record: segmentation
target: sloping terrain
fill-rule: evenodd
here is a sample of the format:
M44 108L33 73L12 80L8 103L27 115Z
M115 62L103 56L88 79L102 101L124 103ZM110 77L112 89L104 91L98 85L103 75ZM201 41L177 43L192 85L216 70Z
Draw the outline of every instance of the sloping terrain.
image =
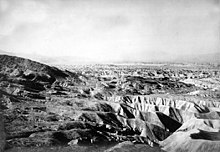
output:
M159 67L140 66L98 65L94 65L70 68L63 67L63 70L33 61L17 57L4 55L0 55L0 89L1 107L4 119L4 129L1 121L1 133L5 135L6 151L15 151L19 149L29 151L28 148L33 147L37 150L60 151L59 145L64 150L69 151L70 148L75 151L88 151L88 146L91 150L104 151L118 151L122 150L135 151L219 151L220 129L220 103L219 70L213 67L205 71L194 68L169 68L169 66Z

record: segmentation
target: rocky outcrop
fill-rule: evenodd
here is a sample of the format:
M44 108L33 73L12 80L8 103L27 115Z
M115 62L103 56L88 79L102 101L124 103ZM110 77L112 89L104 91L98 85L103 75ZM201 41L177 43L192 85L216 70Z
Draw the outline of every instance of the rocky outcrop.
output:
M157 147L151 147L147 145L135 145L134 143L127 141L125 142L123 142L116 145L104 151L105 152L118 152L122 151L131 152L146 152L144 151L151 152L163 152L163 150L162 150Z

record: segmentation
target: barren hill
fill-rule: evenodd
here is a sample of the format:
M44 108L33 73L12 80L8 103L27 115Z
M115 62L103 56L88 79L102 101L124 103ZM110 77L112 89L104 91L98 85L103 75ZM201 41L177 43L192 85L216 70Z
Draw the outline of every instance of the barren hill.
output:
M0 55L0 70L3 71L7 72L11 72L11 70L15 70L22 71L30 70L34 72L42 73L43 72L50 75L51 76L58 77L62 77L64 78L68 76L67 74L66 74L62 71L57 68L53 67L51 67L47 65L37 62L27 59L19 57L13 56L4 55Z

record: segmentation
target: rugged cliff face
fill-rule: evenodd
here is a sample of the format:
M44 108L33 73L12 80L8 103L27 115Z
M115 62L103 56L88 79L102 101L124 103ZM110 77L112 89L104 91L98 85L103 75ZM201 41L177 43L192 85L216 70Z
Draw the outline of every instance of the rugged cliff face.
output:
M24 151L31 151L26 147L39 147L43 152L43 147L58 146L83 151L82 146L87 147L93 145L99 146L101 151L113 151L116 149L132 149L135 151L147 150L158 151L208 151L219 151L220 108L219 95L219 72L217 69L199 70L195 68L177 68L166 66L163 68L157 67L129 66L97 65L69 68L63 70L26 59L10 56L2 55L0 58L0 85L1 101L4 119L0 119L5 122L6 144L7 151L22 147ZM100 145L113 145L116 143L121 143L107 150L110 146L103 147ZM146 146L139 146L140 143Z

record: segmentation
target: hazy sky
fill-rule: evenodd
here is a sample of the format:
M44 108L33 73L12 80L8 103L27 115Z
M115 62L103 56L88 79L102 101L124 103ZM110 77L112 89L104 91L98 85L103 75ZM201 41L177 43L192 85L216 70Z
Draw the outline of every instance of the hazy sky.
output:
M220 0L0 0L0 49L6 51L17 53L28 54L35 56L39 55L55 57L56 56L63 56L83 58L98 61L123 61L127 60L138 61L147 61L157 59L172 59L178 56L191 54L215 52L220 51Z

